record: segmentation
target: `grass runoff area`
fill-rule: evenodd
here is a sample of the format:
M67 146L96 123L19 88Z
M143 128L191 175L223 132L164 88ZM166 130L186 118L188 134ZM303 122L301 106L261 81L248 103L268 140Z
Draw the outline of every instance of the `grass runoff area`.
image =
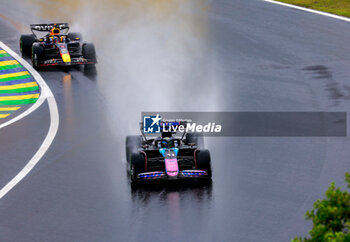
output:
M291 4L312 9L330 13L343 16L348 17L350 18L350 0L277 0L277 1Z

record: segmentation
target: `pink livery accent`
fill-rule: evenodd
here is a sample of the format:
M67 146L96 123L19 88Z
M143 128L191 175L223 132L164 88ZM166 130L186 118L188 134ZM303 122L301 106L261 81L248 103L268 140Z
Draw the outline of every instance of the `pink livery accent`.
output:
M165 166L167 175L171 177L177 176L179 171L177 159L175 158L173 159L165 159Z

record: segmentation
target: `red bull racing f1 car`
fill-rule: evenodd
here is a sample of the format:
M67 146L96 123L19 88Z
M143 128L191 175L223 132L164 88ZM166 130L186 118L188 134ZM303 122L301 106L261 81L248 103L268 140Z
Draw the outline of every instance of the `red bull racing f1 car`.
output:
M168 131L164 132L162 131L160 136L152 139L147 139L143 131L143 123L140 123L142 136L126 136L126 155L131 182L134 183L139 181L160 180L197 179L202 179L211 180L212 174L210 152L205 149L200 149L203 145L203 136L193 133L183 133L182 137L173 137L173 133ZM175 122L165 124L173 126L178 125L181 123Z
M80 33L68 33L69 27L67 23L57 23L55 24L31 24L30 27L33 34L27 35L21 35L20 40L20 49L23 56L31 57L32 63L34 68L49 66L61 66L84 65L88 68L93 67L97 62L94 44L83 42Z

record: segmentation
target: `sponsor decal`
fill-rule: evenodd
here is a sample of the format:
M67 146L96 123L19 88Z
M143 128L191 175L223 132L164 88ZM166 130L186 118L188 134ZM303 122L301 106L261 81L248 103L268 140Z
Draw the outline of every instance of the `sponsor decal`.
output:
M67 28L67 25L65 24L57 24L56 26L53 24L44 24L42 25L34 25L33 28L34 30L41 31L49 31L54 27L61 29L66 28Z

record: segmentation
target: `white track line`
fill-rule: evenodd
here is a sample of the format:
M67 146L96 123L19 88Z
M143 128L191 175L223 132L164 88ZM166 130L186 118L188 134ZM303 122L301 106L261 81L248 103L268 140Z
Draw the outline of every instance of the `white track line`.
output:
M279 5L285 6L287 7L296 9L308 12L325 16L333 18L344 21L350 22L350 19L345 17L339 16L337 15L324 12L311 9L294 5L285 3L279 2L272 0L263 0L263 1Z
M59 116L56 101L53 94L48 86L38 72L29 64L22 58L0 41L0 47L8 53L24 66L31 74L39 85L41 89L41 94L39 98L36 103L32 105L29 109L24 112L11 120L1 125L0 124L0 129L21 119L28 115L35 110L47 99L49 108L50 118L50 125L49 130L42 144L39 149L31 159L17 175L8 183L0 190L0 199L2 198L14 187L31 171L43 156L46 152L52 143L56 135L58 129L59 123Z

